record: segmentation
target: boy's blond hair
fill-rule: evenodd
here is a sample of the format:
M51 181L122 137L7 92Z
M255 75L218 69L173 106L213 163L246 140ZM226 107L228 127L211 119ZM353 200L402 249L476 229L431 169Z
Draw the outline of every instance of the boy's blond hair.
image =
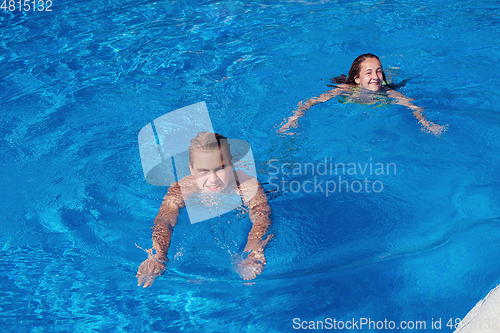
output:
M191 144L189 147L189 162L192 166L194 162L194 150L203 151L212 151L218 148L221 154L221 161L223 158L222 149L225 149L231 159L228 163L228 165L232 165L232 156L230 152L230 145L228 142L227 138L222 135L217 133L205 132L200 132L194 139L190 140Z

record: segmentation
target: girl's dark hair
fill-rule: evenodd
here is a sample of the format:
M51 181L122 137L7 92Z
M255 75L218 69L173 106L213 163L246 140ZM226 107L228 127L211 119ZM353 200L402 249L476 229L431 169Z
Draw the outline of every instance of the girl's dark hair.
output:
M347 76L343 74L331 80L333 84L339 84L341 83L351 85L356 85L355 78L359 77L361 69L361 65L365 60L370 58L374 58L380 61L380 59L375 55L370 53L366 53L359 56L354 60L349 71L349 75ZM383 76L383 80L386 86L393 89L401 85L395 84L387 84L385 73L382 69Z

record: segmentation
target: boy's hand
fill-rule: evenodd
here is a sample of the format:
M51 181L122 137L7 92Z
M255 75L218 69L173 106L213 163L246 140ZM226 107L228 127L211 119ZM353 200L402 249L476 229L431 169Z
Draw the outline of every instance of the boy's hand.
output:
M166 264L165 264L167 260L163 261L158 260L152 253L152 249L146 250L148 254L148 258L144 261L141 264L136 275L138 279L138 286L143 285L144 288L149 287L152 285L156 277L162 275L166 268Z
M273 235L269 235L267 238L245 248L244 254L249 253L246 257L243 255L241 260L237 264L237 271L244 280L250 280L254 279L257 275L261 274L267 262L266 257L265 259L264 249L266 245L273 237Z
M242 279L246 280L250 280L255 279L257 275L261 274L265 266L266 262L267 262L263 251L258 252L251 252L245 259L241 260L238 264L237 271L240 275Z

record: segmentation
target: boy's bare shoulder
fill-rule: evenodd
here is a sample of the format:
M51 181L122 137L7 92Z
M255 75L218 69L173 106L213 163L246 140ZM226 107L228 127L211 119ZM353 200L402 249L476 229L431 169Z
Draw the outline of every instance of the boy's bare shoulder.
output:
M193 185L196 186L196 180L194 176L192 175L188 175L177 182L180 187L184 187Z
M243 171L238 171L235 171L237 177L239 182L240 182L240 186L245 183L248 182L258 182L257 178L251 176L245 172Z
M267 202L267 198L264 193L263 189L258 179L245 173L246 172L238 171L237 170L236 175L238 177L240 190L243 196L243 200L245 201L245 204L250 205L251 201L254 205L260 202Z
M165 194L164 200L170 202L178 204L176 205L184 206L184 202L185 196L193 193L198 190L195 177L191 175L189 175L176 182L172 183L168 190L166 196Z

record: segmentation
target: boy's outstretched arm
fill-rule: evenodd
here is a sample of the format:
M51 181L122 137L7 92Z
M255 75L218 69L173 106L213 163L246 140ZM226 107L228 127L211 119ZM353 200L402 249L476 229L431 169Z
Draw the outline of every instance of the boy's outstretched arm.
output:
M238 271L241 277L246 280L252 280L263 271L267 261L265 257L264 250L268 242L272 239L273 235L270 235L264 239L263 238L266 234L272 222L270 218L271 211L264 191L258 180L254 178L243 183L241 187L242 192L245 203L249 208L249 217L253 224L252 228L248 235L247 243L244 250L244 257L238 264Z
M319 97L310 99L306 102L299 102L298 106L293 115L288 118L286 123L279 128L279 133L283 133L287 131L291 127L296 127L299 118L303 116L308 109L312 106L329 100L334 97L338 96L350 89L349 85L342 84L338 86L338 87L320 95Z
M396 103L407 107L412 110L415 117L423 127L423 130L431 133L437 136L443 133L447 130L447 125L440 125L436 124L431 121L427 120L425 116L422 112L423 108L416 105L410 102L414 101L401 93L397 92L394 90L390 90L387 92L389 97L394 98Z
M162 204L156 217L152 229L152 235L153 247L147 251L148 257L139 267L136 277L138 278L138 286L148 287L152 285L156 277L160 276L164 272L168 261L167 256L168 250L170 246L173 229L177 222L177 218L179 214L179 209L184 208L184 203L181 191L178 183L174 183L169 189L163 200ZM156 253L153 253L153 248Z

